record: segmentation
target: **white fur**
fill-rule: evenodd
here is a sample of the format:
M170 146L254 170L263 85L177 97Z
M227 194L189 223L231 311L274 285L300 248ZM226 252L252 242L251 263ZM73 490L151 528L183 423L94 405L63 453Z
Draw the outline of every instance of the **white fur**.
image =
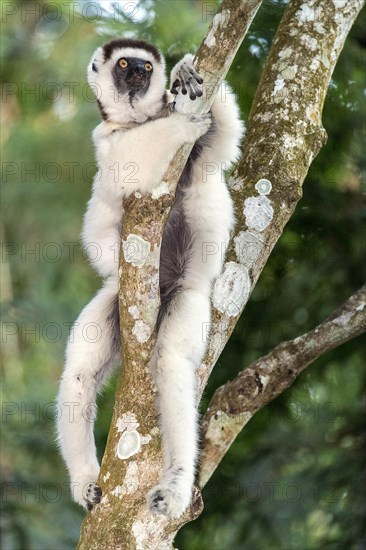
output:
M97 480L99 470L93 433L93 426L96 414L95 400L97 391L106 380L119 358L119 353L112 353L111 333L106 320L110 306L118 292L118 277L109 277L105 282L102 289L82 311L72 329L67 347L65 368L61 381L58 400L61 411L58 421L58 437L61 451L68 468L71 480L71 487L74 500L86 506L85 492L89 483Z
M159 185L170 162L182 144L196 141L210 126L209 116L173 114L126 129L126 123L143 122L160 111L164 85L164 65L154 62L154 73L147 95L136 103L133 110L123 96L117 103L109 87L113 85L111 74L113 64L121 57L133 56L148 59L146 50L116 50L109 61L104 64L102 49L98 48L91 62L97 62L98 73L88 70L89 83L100 86L103 106L110 117L96 128L93 135L99 169L94 182L92 194L84 220L83 239L93 265L106 280L102 289L80 314L67 347L66 363L59 394L59 402L62 412L58 425L60 446L70 474L75 500L85 506L89 501L84 487L96 483L99 469L93 435L94 415L87 419L81 412L89 402L95 410L95 395L118 359L109 331L108 313L118 292L118 258L123 199L136 191L147 193ZM194 166L192 183L185 193L184 209L194 240L190 262L182 284L182 289L174 302L170 316L163 319L151 363L152 372L157 386L164 456L163 473L159 484L147 496L150 510L178 518L190 503L198 445L196 397L196 370L206 349L205 335L210 319L210 298L213 279L219 275L234 219L232 202L223 177L223 170L238 158L240 141L243 131L236 100L224 84L214 101L212 111L217 127L215 138L210 147L206 147ZM86 341L83 327L93 322L100 326L100 338L95 342ZM74 404L74 419L69 419L70 402ZM192 63L192 56L187 55L181 62ZM172 82L176 77L178 66L172 71Z
M150 52L140 49L124 48L114 50L110 59L106 63L104 60L103 50L100 46L96 51L89 64L87 72L88 81L96 96L102 103L106 111L109 116L109 120L117 123L134 121L140 123L146 121L146 119L155 115L159 111L162 92L165 86L165 63L163 59L161 63L157 63ZM112 69L116 62L123 57L139 57L142 59L151 61L154 68L148 94L139 100L138 110L133 110L129 105L128 98L122 95L116 93L112 75ZM91 69L94 62L98 69L97 73Z

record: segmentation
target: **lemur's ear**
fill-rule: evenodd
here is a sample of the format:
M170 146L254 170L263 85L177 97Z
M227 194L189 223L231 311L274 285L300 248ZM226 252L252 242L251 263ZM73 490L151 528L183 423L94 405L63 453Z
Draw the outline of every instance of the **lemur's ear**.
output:
M98 73L101 66L104 61L103 51L101 47L99 47L94 53L88 67L88 71L91 71L95 73Z

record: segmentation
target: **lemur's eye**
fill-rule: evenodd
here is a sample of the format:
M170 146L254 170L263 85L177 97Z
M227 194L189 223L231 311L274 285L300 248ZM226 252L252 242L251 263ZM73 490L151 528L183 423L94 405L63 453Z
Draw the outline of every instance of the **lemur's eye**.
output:
M152 68L153 68L151 63L147 62L146 64L145 62L145 67L146 71L150 72L151 70L152 72Z
M121 58L118 62L119 66L124 69L127 68L128 64L127 60L125 58Z

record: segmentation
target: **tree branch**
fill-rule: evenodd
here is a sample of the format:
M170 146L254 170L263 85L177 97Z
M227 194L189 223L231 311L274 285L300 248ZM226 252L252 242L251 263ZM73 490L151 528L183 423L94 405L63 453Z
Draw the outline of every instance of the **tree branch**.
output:
M207 352L198 374L202 394L210 374L250 296L274 246L281 235L302 194L302 185L312 161L326 140L326 133L321 122L323 106L330 79L350 28L364 4L364 0L349 0L345 2L329 0L293 0L287 7L277 32L259 84L248 121L241 162L230 179L229 183L236 207L237 222L222 274L216 281L213 294L212 322Z
M189 100L189 96L178 95L176 99L176 111L184 113L205 113L209 112L215 96L228 71L241 44L263 0L223 0L220 7L206 36L199 48L195 57L196 68L203 78L204 82L202 97L196 99L193 103ZM170 194L170 206L174 201L176 186L192 148L192 144L186 144L178 152L170 164L163 181ZM164 225L166 220L164 216Z
M202 446L199 483L201 488L205 485L237 436L255 413L287 389L304 369L316 359L325 353L358 336L366 331L366 284L353 295L325 321L309 332L288 342L283 342L267 355L259 359L238 374L236 378L217 389L213 396L202 421Z

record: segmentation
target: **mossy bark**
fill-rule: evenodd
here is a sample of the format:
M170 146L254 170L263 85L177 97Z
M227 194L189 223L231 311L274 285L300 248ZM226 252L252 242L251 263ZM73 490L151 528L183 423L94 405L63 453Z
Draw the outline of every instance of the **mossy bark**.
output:
M244 306L275 243L279 238L301 195L301 186L311 162L326 139L321 123L321 113L330 77L348 32L363 2L355 0L337 3L330 0L302 2L298 0L291 3L287 9L273 45L250 115L242 160L231 179L231 187L237 210L237 224L224 269L232 274L240 273L247 288L234 308L226 307L234 297L229 294L217 296L218 308L213 308L213 320L207 354L198 371L200 390L204 388L210 373ZM99 480L104 495L101 503L86 517L82 526L79 550L109 549L132 550L171 550L174 537L179 527L198 516L203 506L199 495L183 517L175 521L148 513L145 502L146 493L157 482L161 469L161 448L155 404L156 393L147 364L154 344L154 327L159 305L158 284L158 264L162 229L174 198L174 189L189 152L187 147L180 151L164 178L166 193L158 198L135 196L125 203L122 234L123 243L120 267L120 304L123 369L117 391L115 408ZM210 86L206 86L203 101L195 104L195 112L208 111L212 100L212 91L223 79L261 1L223 0L215 23L197 53L197 67ZM249 240L258 246L254 261L248 261L238 243L246 244ZM243 202L263 195L264 214L253 212L253 201ZM313 21L306 21L311 7L317 12L315 19L327 30L323 33L318 32ZM254 186L261 178L270 181L271 189L268 196L260 186L261 195ZM127 433L135 443L128 458L121 458L126 450L124 437ZM320 65L309 70L310 59L316 56ZM318 43L316 52L312 49L314 36ZM178 102L178 109L184 111L187 105Z
M290 341L283 342L267 355L259 359L238 374L236 378L216 390L208 406L202 421L202 447L199 486L203 487L216 469L237 436L256 412L262 408L288 388L305 368L321 355L366 332L366 284L352 296L326 320L311 331Z

